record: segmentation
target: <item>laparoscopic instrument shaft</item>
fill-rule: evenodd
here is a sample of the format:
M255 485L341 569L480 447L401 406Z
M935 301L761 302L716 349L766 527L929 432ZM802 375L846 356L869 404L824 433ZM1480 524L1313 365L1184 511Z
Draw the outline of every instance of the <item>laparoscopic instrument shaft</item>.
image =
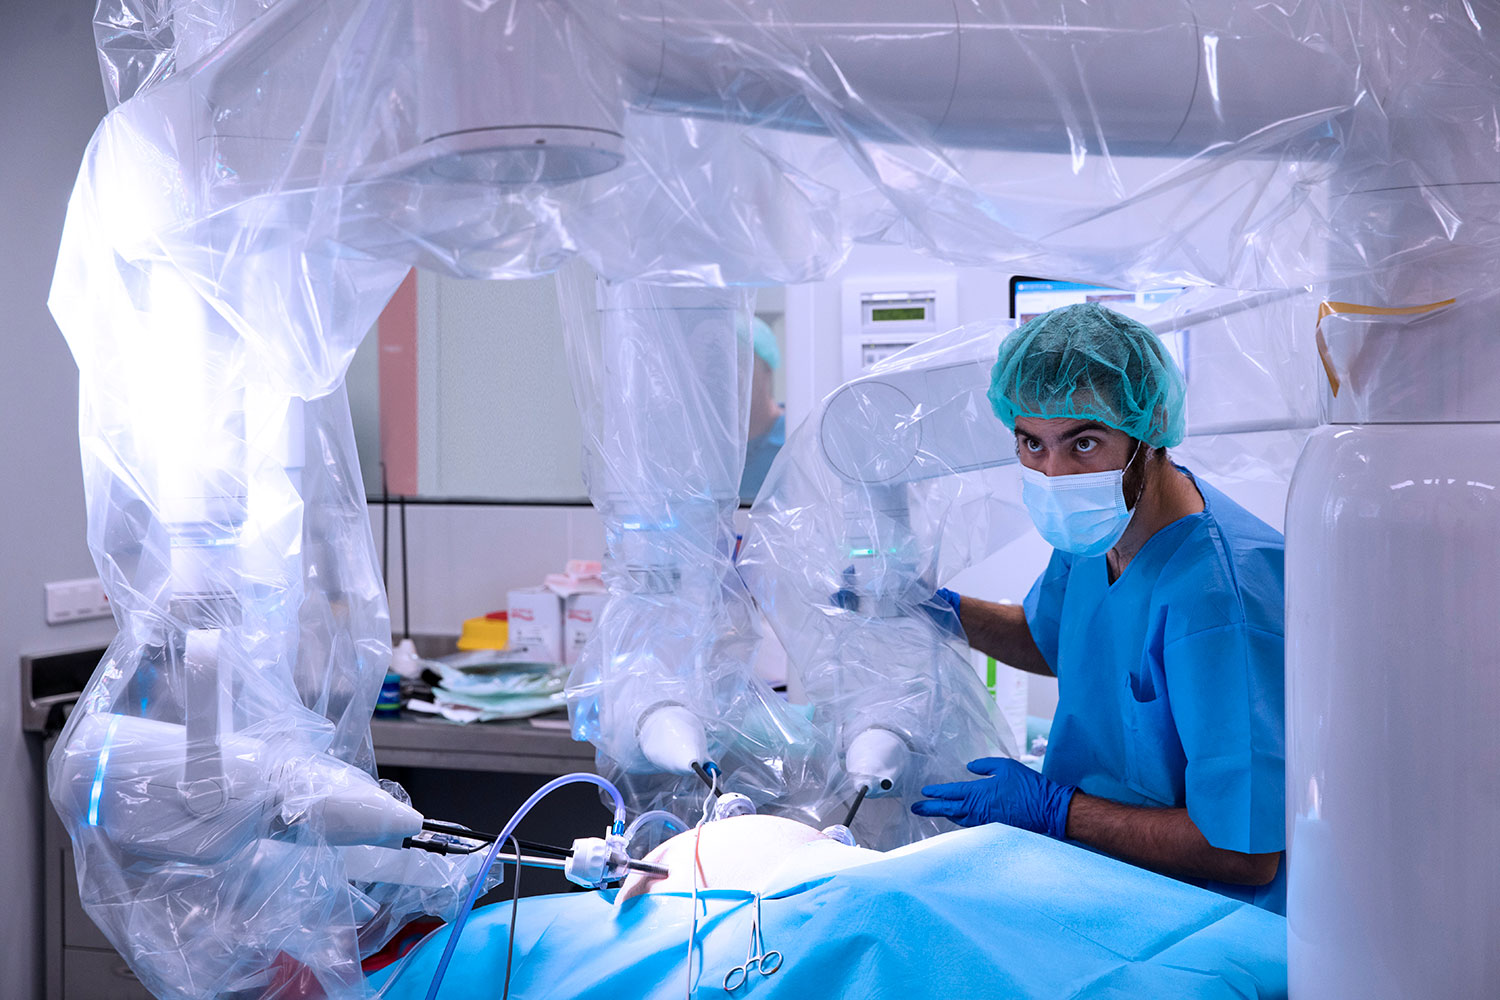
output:
M855 817L869 790L869 785L862 785L849 809L843 824L846 827L852 827Z
M523 852L529 852L518 855L504 852L497 855L497 860L507 863L518 863L530 867L554 869L564 869L566 859L573 854L572 849L526 841L516 841ZM482 831L471 830L452 824L428 820L422 824L427 831L484 843L494 843L496 835ZM462 854L471 852L440 842L408 840L409 846L435 853L449 853ZM627 862L627 868L632 871L664 877L670 873L666 867L632 859Z
M705 767L702 763L695 761L690 765L697 775L713 793L717 794L719 790L716 780L718 770L717 766L711 762Z

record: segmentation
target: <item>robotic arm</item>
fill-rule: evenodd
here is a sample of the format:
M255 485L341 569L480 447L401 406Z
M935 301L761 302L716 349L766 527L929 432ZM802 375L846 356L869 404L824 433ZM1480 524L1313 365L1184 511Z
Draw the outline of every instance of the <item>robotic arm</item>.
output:
M843 567L839 607L805 622L779 624L784 644L803 672L810 697L837 731L844 767L862 798L902 794L918 771L960 770L967 758L992 751L976 742L991 737L990 703L975 676L918 608L932 595L934 551L944 543L943 520L989 522L963 560L971 565L1030 527L1024 514L998 506L1005 492L988 472L1017 463L1012 433L994 416L986 395L997 341L1007 328L949 334L836 389L811 420L815 441L792 443L792 462L815 462L827 473L819 477L785 476L780 493L757 507L749 544L752 587L765 604L785 614L775 599L776 577L792 580L809 559L826 558ZM1153 322L1157 333L1203 326L1301 294L1295 289L1188 306ZM787 508L802 510L814 502L838 514L826 524L843 543L831 552L809 553L805 542L781 534ZM1304 413L1282 418L1194 423L1189 434L1206 435L1301 428L1311 423ZM822 592L810 587L805 596L821 604Z

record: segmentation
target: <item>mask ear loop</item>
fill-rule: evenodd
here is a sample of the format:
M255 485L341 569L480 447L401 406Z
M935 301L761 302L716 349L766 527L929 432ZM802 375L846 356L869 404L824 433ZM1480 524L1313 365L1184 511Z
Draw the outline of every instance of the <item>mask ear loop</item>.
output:
M1146 482L1146 475L1143 467L1141 483L1134 501L1128 506L1132 519L1137 509L1140 500L1144 493ZM1129 469L1139 455L1144 443L1142 439L1137 439L1137 448L1125 467L1121 470L1123 483L1123 473ZM1119 572L1115 565L1113 548L1105 555L1110 564L1112 577Z
M1143 496L1146 483L1146 473L1143 466L1141 483L1136 496L1129 506L1132 515L1137 507L1142 496ZM1131 458L1127 463L1122 472L1127 471L1139 455L1140 451L1144 444L1143 440L1138 439L1137 447Z

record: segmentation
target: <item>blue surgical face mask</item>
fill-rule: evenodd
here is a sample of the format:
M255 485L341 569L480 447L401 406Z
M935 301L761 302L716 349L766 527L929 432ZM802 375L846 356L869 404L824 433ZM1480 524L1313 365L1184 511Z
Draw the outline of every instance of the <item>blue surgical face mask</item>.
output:
M1022 466L1022 499L1039 533L1054 548L1082 557L1102 556L1117 543L1128 527L1132 514L1123 495L1124 469L1093 473L1049 477L1041 472Z

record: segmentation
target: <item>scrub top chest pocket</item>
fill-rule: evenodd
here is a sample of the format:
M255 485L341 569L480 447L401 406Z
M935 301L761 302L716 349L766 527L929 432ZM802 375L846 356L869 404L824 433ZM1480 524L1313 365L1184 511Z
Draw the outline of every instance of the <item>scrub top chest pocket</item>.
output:
M1138 663L1125 671L1119 690L1121 715L1125 734L1125 784L1151 804L1167 807L1184 806L1184 774L1186 763L1174 722L1158 642L1152 642Z

